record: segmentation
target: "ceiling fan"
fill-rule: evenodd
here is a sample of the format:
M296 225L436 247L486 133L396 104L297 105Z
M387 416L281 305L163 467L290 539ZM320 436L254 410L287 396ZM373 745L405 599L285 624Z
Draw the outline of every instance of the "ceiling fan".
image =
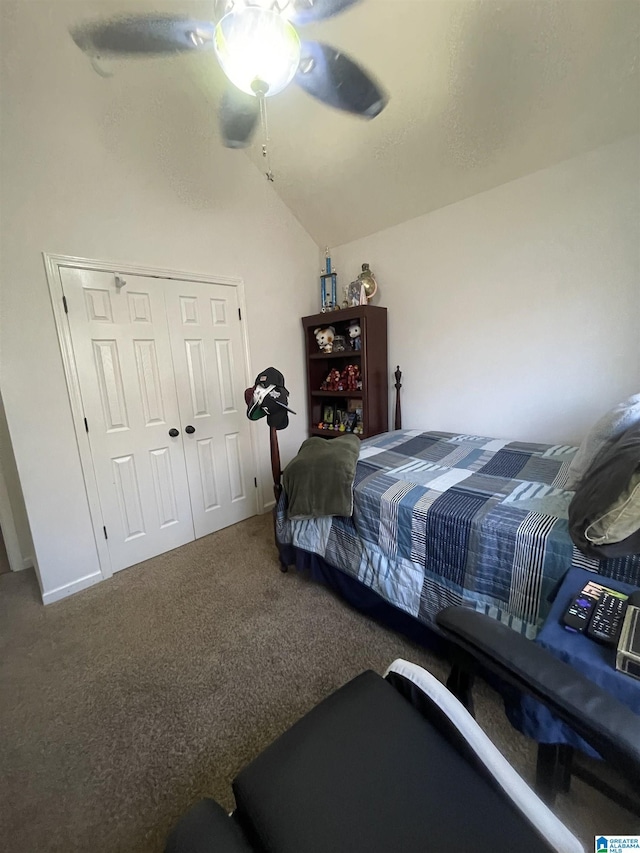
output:
M361 0L215 0L214 21L198 21L176 16L144 15L82 23L69 30L76 43L94 62L110 56L153 56L183 52L214 52L229 81L221 103L219 117L224 145L241 149L249 144L267 97L279 94L292 80L309 94L332 107L370 119L378 115L387 104L388 96L366 71L340 51L321 42L300 40L295 26L317 22L342 12Z

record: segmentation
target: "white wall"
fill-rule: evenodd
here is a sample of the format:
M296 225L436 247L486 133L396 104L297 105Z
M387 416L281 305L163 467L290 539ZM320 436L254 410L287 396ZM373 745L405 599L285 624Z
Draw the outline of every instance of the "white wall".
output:
M607 408L640 389L640 140L637 135L333 250L333 256L342 284L355 277L362 262L369 262L380 283L380 294L373 303L388 306L390 361L403 369L403 423L405 427L468 432L523 440L577 443L592 423Z
M33 564L33 545L29 528L28 520L6 418L2 397L0 394L0 474L3 478L7 499L7 509L11 517L10 522L15 530L16 542L19 552L20 567L26 567ZM6 532L4 531L6 542Z
M98 563L41 252L46 252L244 278L253 374L271 364L281 368L300 411L304 393L301 317L316 310L318 248L243 153L224 150L216 139L214 109L190 78L190 58L152 61L125 67L109 81L98 77L65 32L68 21L79 15L79 3L1 3L2 18L2 218L0 330L0 382L40 572L47 601L97 580ZM260 444L259 463L265 501L272 500L267 427L256 423ZM281 436L283 463L292 456L305 436L306 424L302 415Z

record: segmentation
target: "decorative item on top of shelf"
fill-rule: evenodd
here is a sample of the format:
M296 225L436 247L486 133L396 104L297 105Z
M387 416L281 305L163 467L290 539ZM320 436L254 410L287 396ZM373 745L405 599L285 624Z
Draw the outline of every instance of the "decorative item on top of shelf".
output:
M361 299L364 298L366 302L366 294L363 295L362 283L356 280L351 282L348 286L347 291L347 295L348 307L355 307L361 304Z
M351 348L356 351L361 351L361 326L359 320L354 320L349 323L348 332L350 340Z
M335 327L331 326L319 327L313 330L320 351L329 353L333 351L333 344L335 336Z
M322 312L326 312L334 310L338 308L337 301L337 274L335 270L332 270L332 263L327 246L325 260L325 272L320 274Z
M365 304L373 298L377 292L378 288L378 285L374 275L370 268L368 263L362 263L362 271L358 276L358 280L364 288L366 296L366 301L360 304Z

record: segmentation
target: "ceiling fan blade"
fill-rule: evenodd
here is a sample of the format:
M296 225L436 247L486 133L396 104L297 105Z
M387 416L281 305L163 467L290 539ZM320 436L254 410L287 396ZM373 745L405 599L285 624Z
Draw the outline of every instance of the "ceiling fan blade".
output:
M291 21L297 25L302 25L326 19L338 14L357 3L361 2L361 0L294 0L293 5L293 11L290 17Z
M259 117L259 103L257 97L245 93L234 87L229 86L225 92L220 107L219 115L221 132L225 146L234 149L246 147L249 143Z
M177 52L213 49L214 24L212 22L191 20L178 17L157 16L131 16L103 21L82 23L70 29L71 35L77 45L85 52L92 56L117 55L158 55Z
M374 118L383 110L388 101L388 96L372 78L358 65L344 54L329 46L318 42L303 42L300 64L294 79L306 92L333 107L369 118Z

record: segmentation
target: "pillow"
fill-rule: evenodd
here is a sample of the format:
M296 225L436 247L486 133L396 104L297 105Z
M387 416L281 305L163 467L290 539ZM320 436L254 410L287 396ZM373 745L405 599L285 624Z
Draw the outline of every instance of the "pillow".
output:
M640 514L638 510L640 501L640 422L626 431L616 442L607 446L600 452L583 478L569 506L568 514L570 535L577 547L588 556L599 559L603 556L620 556L640 552ZM591 534L599 537L597 542L592 541ZM606 553L598 551L599 547L608 549Z
M567 480L563 487L567 490L576 490L596 456L607 447L612 445L626 430L635 424L640 422L640 394L636 394L616 406L597 421L584 438L569 467Z
M594 520L585 530L585 537L591 542L596 545L621 542L640 528L640 471L636 471L631 477L628 485L604 514Z

